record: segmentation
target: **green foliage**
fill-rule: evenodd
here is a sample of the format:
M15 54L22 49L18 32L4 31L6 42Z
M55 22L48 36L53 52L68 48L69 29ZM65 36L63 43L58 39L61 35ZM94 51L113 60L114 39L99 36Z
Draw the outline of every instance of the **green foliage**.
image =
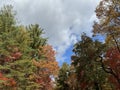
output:
M42 37L43 31L40 27L39 29L39 25L30 25L30 26L26 28L23 26L17 26L16 24L15 15L13 11L12 10L12 6L5 6L1 9L0 14L0 73L5 76L3 77L1 77L0 80L0 89L11 90L36 90L41 89L42 86L37 82L37 78L36 77L38 73L40 68L39 68L33 63L33 59L38 60L42 59L43 56L39 54L40 50L39 48L44 46L46 43L47 39ZM53 52L53 56L49 56L50 58L55 56ZM7 82L10 80L12 80L11 82ZM55 63L56 66L57 68L57 63ZM55 62L55 58L54 57L54 62ZM46 78L46 82L48 81ZM50 65L48 64L47 64L48 66ZM50 49L52 50L51 47ZM50 77L49 75L48 77Z
M4 6L0 11L0 32L1 34L5 32L8 32L16 29L14 29L15 27L14 26L16 22L15 17L15 13L11 10L14 8L10 5L6 6Z
M56 90L69 90L69 88L67 82L68 77L70 68L69 69L69 65L65 63L64 62L61 68L60 68L58 76L56 80L57 80L57 84L55 85L57 85Z
M72 66L73 64L75 68L75 72L77 75L77 79L79 84L79 88L84 89L90 88L88 89L93 90L96 88L99 88L100 89L103 84L106 83L107 77L106 79L106 74L103 69L102 70L101 64L102 63L98 62L97 61L102 54L104 50L105 45L98 41L94 41L89 37L84 34L81 37L81 41L80 41L74 45L74 47L73 52L76 54L71 57L72 59Z
M28 33L29 31L30 42L30 46L32 49L32 58L36 58L36 60L40 59L40 57L39 57L37 49L41 46L44 46L46 43L47 39L42 37L43 31L41 28L40 29L38 24L34 24L36 25L31 25L28 27L27 28Z
M36 49L40 46L42 46L46 44L46 39L41 36L43 34L43 30L41 28L40 29L38 24L37 24L33 25L31 25L27 28L30 34L31 41L30 46L31 47L34 49Z

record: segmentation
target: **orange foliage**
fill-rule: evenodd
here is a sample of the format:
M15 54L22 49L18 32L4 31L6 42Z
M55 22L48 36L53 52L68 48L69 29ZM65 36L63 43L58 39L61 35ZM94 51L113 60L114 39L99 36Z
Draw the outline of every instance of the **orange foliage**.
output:
M10 78L4 77L2 73L0 73L0 80L1 80L5 81L2 83L7 86L13 86L11 87L16 86L16 83L14 79Z
M48 72L47 73L51 74L56 75L58 71L58 66L57 65L58 63L54 61L55 62L46 61L42 61L36 62L38 61L33 60L34 65L42 69L45 69L43 70Z
M58 68L58 64L55 58L55 54L56 54L52 47L53 46L47 45L44 46L39 48L39 55L42 57L44 57L39 60L40 61L33 60L33 64L37 67L39 68L38 71L35 76L36 78L36 82L40 84L41 85L43 90L45 89L46 90L52 90L52 81L50 76L52 76L53 74L53 76L57 75L59 67Z
M55 58L55 54L56 54L52 47L53 46L47 45L46 46L40 47L39 52L40 55L44 55L45 59L44 58L38 61L34 60L33 59L33 64L42 69L44 68L48 73L49 71L49 74L56 75L58 72L59 66L58 68L58 63Z
M39 47L39 53L40 55L44 55L47 59L47 60L51 61L55 61L55 55L56 53L53 49L51 45L47 45Z

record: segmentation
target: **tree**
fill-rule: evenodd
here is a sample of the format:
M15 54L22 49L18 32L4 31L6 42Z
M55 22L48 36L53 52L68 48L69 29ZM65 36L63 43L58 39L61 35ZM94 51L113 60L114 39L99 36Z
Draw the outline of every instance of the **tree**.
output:
M63 63L62 67L60 68L59 73L57 79L56 78L57 83L56 86L57 84L56 90L69 90L69 86L67 82L67 81L69 74L69 65L67 63Z
M7 89L14 89L12 88L17 87L17 89L24 89L28 88L39 87L37 83L28 79L28 75L34 73L36 67L32 65L32 60L30 60L31 55L29 54L31 51L31 47L29 47L30 41L30 39L28 31L22 26L17 26L16 23L14 14L12 10L12 6L5 6L0 12L0 31L1 31L0 36L1 37L0 40L0 73L6 78L7 82L5 80L5 83L1 89L5 89L3 88L7 87ZM11 79L13 79L16 83L14 87L10 86L8 83L8 81ZM1 84L0 86L2 86L2 82ZM5 85L7 84L8 86Z
M68 85L70 90L79 90L80 88L79 87L79 83L77 79L77 75L75 71L75 67L72 65L68 66L70 67L69 74L67 78L67 81L66 81Z
M108 43L112 42L112 46L118 47L117 48L119 51L120 52L119 46L120 28L119 23L120 25L120 18L119 20L120 14L119 10L120 8L120 1L118 0L102 0L96 9L96 16L98 17L99 21L100 22L95 22L94 26L93 27L94 29L93 30L94 34L102 34L106 35L106 37L107 43Z
M27 28L30 34L31 42L30 46L34 49L36 49L41 45L42 46L46 44L46 39L40 36L43 34L43 30L41 28L40 29L38 24L36 24L34 25L30 25L29 28Z
M105 42L106 46L106 52L100 57L101 59L101 64L103 68L103 70L112 75L113 78L114 76L114 79L117 79L113 81L117 81L116 87L120 85L120 81L118 72L120 72L118 69L116 72L116 68L119 68L119 62L120 60L118 56L120 55L120 38L119 40L120 36L120 11L119 13L120 9L120 1L118 0L102 0L96 9L96 14L99 20L99 22L95 22L94 27L93 25L94 29L94 31L93 29L94 34L104 34L106 38ZM103 63L106 62L108 63ZM112 78L111 80L113 80Z
M15 14L13 10L12 11L13 7L10 5L6 5L8 6L4 6L0 11L0 32L1 34L5 32L8 32L14 30L16 22L15 18Z
M84 34L81 37L81 41L77 42L74 46L73 52L76 54L71 57L72 61L72 65L73 64L75 68L75 72L77 75L78 84L79 89L84 90L89 88L91 90L95 89L96 90L100 90L107 81L106 73L105 73L103 69L102 71L101 64L101 63L96 61L98 60L100 55L104 52L103 49L105 46L105 45L98 41L94 41L89 37Z
M42 37L43 31L39 26L40 25L36 24L34 25L30 25L26 28L29 34L30 40L29 48L30 46L31 48L31 58L33 58L37 59L37 60L41 58L39 54L38 56L39 51L38 53L38 49L41 45L42 46L46 45L47 41L46 43L47 39L48 38L44 38Z
M47 44L46 43L47 39L42 37L42 29L39 28L39 25L32 25L26 28L23 26L16 25L16 22L14 14L12 10L11 6L5 6L0 12L0 55L0 89L13 90L19 90L17 89L24 90L31 90L35 89L35 90L39 89L41 90L43 87L44 86L46 90L46 86L47 87L52 88L52 86L46 83L51 84L52 81L50 76L53 75L57 75L58 67L58 65L55 58L55 53L51 46ZM39 80L43 80L43 84L41 84Z
M106 53L106 57L105 55L106 59L104 62L104 64L108 69L107 71L106 69L107 72L112 74L114 76L110 76L110 80L114 85L115 87L116 85L116 90L119 90L120 86L119 84L120 82L120 69L119 71L120 67L120 56L119 52L117 48L110 48ZM110 68L108 68L108 67L109 67Z

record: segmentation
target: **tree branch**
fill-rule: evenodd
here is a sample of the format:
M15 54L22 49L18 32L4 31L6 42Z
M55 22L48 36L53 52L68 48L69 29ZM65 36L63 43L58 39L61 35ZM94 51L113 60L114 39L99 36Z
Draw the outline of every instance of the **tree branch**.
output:
M116 75L114 71L110 68L105 67L104 63L103 62L103 57L99 56L101 65L103 69L106 73L109 73L114 76L114 79L115 77L118 82L120 85L120 80L118 76L119 75Z

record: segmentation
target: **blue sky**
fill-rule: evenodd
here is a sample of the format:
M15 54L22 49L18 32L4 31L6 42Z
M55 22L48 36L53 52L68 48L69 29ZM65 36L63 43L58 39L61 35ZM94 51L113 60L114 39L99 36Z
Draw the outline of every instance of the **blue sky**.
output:
M72 52L73 48L73 45L71 45L66 51L63 56L64 58L65 56L64 62L65 62L69 64L71 63L71 55L75 54ZM63 62L59 62L60 67L61 66Z
M83 32L88 33L86 34L90 36L93 34L91 33L92 29L93 21L96 20L95 12L94 11L100 0L1 0L0 7L1 7L6 4L11 4L14 6L14 10L17 11L17 16L15 17L19 19L18 20L19 24L29 25L30 24L38 24L43 28L45 33L44 36L49 38L48 41L49 44L53 46L57 53L56 58L60 66L63 62L67 62L70 63L70 58L72 54L72 49L74 44L79 40L80 40L80 36Z

